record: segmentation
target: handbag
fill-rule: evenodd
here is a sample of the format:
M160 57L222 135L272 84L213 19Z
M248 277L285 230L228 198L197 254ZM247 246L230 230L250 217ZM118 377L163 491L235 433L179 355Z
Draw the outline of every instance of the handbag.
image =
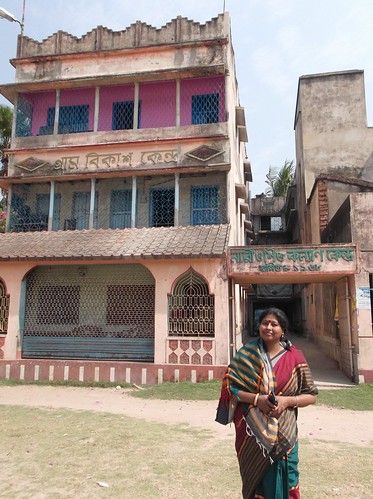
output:
M227 425L227 424L232 422L233 420L238 401L234 396L228 400L224 400L220 399L218 405L216 412L216 416L215 421L223 425Z

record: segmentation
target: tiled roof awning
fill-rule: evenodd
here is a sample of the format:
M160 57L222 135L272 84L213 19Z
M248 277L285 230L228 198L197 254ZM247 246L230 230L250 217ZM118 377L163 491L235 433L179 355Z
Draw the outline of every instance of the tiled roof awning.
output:
M95 230L10 233L0 234L0 261L57 260L111 259L116 260L120 259L185 258L203 258L220 257L226 253L229 235L229 225L212 225L206 226L169 227L134 229Z

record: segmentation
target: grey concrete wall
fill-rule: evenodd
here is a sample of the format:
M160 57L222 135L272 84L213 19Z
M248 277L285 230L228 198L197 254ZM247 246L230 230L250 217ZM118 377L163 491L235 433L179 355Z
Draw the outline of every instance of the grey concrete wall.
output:
M373 134L373 129L367 127L364 75L363 70L340 72L304 76L300 77L296 111L296 119L297 163L300 162L300 171L306 200L310 195L316 176L321 173L360 178L363 174L368 176L367 165L372 164Z

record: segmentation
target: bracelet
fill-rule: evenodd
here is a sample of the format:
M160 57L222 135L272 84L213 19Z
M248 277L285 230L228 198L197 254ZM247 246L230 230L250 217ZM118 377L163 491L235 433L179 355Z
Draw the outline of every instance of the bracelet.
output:
M298 408L298 398L299 397L295 396L295 400L296 402L294 406L292 407L294 408Z
M258 400L259 396L259 394L258 392L255 396L253 403L254 407L258 406L257 405Z

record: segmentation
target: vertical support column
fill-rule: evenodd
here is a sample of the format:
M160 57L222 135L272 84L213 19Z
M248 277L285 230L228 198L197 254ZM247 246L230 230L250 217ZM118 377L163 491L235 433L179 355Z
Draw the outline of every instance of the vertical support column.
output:
M180 175L179 173L175 173L175 196L174 217L174 225L175 227L179 226L179 216L180 196L180 188L179 184L180 180Z
M139 84L137 81L134 85L134 105L133 124L133 129L135 130L139 128Z
M98 129L99 112L100 104L100 87L96 87L95 90L95 98L94 117L94 123L93 130L95 133Z
M181 112L180 85L180 79L177 79L176 82L176 127L180 127L181 119Z
M97 179L93 178L91 180L91 188L90 205L89 224L89 229L93 229L94 227L94 221L95 201L95 190L96 180Z
M53 218L54 208L55 188L55 181L50 181L50 196L49 205L48 224L48 231L52 231L53 229Z
M53 135L57 135L58 133L59 112L60 108L60 89L57 89L56 92L56 98L55 113L54 122Z
M234 181L230 181L231 176L226 172L226 214L227 220L225 221L229 224L233 223L232 218L237 212L237 202L234 195ZM229 81L231 77L227 74L224 81L225 87L224 91L225 101L225 106L224 110L225 114L225 120L227 115L227 111L229 108L229 96L230 88ZM234 147L233 140L234 140L237 147L239 148L240 144L236 135L236 128L234 136L230 138L230 155L231 169L232 167L232 161L238 160L236 151L236 158L233 158L234 151L237 149ZM233 222L237 225L237 214ZM231 205L232 195L235 203ZM234 212L231 207L231 206L234 207Z
M7 206L7 215L6 219L5 232L9 232L10 222L11 213L12 195L13 189L12 184L10 184L8 189Z
M136 226L136 217L137 193L137 177L133 175L132 180L132 193L131 214L131 228L135 228Z
M12 125L11 140L12 140L15 138L16 134L16 129L18 110L18 95L17 93L14 104L13 117Z
M235 287L234 283L230 278L228 290L229 289L229 329L230 329L229 334L229 361L232 359L236 352L236 328L235 305Z

